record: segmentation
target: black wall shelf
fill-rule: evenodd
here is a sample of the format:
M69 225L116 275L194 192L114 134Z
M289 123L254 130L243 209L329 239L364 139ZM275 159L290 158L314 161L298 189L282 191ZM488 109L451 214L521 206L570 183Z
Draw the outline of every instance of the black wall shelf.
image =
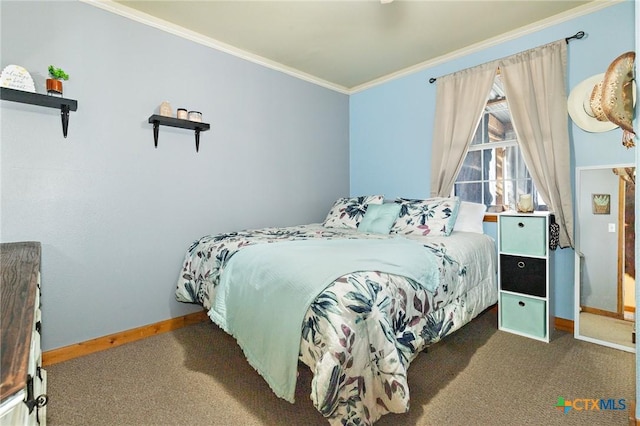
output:
M196 152L200 151L199 150L200 132L210 130L210 124L206 123L168 117L155 114L149 117L148 122L153 124L154 142L155 147L157 148L158 142L159 126L162 125L172 127L188 129L195 131L195 136Z
M63 134L66 139L67 136L68 125L69 119L69 111L77 111L77 102L76 100L53 96L35 93L3 87L2 86L0 93L0 99L10 101L34 105L51 108L60 109L61 115Z

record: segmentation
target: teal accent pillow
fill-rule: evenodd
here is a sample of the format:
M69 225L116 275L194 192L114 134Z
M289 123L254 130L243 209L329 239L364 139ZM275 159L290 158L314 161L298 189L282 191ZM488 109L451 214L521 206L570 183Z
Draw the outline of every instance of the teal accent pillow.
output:
M401 205L394 203L388 203L386 204L369 204L366 212L358 227L358 232L362 232L382 234L389 234L391 228L398 217L400 211Z

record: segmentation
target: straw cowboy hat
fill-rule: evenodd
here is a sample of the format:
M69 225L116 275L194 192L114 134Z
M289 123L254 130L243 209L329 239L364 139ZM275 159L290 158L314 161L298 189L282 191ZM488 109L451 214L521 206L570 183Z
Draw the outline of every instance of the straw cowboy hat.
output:
M615 59L609 66L606 72L589 77L574 87L568 98L568 112L576 125L589 132L605 132L620 126L623 130L623 145L628 147L633 146L633 139L635 133L632 127L633 109L635 102L635 89L633 67L635 52L626 52Z
M568 98L568 111L574 123L579 127L588 132L603 132L615 129L618 126L607 119L602 110L600 101L602 90L602 85L605 73L600 73L587 78L573 88Z

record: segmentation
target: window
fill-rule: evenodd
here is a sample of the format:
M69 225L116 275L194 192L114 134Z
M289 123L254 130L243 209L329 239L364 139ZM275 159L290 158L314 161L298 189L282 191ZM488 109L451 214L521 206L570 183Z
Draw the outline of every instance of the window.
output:
M533 201L535 210L547 210L546 205L538 193L521 155L516 136L514 131L507 101L503 89L501 77L498 73L491 91L484 112L455 183L454 192L461 200L485 204L492 210L501 211L502 206L510 207L515 209L519 194L532 194Z

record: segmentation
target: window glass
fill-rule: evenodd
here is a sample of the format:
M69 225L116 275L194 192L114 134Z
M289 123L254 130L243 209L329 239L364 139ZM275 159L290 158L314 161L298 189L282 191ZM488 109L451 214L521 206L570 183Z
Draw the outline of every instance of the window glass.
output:
M486 204L489 208L510 208L515 209L518 198L522 194L532 194L535 210L547 210L546 206L536 189L522 157L513 127L507 101L503 91L501 79L499 73L496 78L487 102L484 112L470 146L454 186L454 194L466 201Z

